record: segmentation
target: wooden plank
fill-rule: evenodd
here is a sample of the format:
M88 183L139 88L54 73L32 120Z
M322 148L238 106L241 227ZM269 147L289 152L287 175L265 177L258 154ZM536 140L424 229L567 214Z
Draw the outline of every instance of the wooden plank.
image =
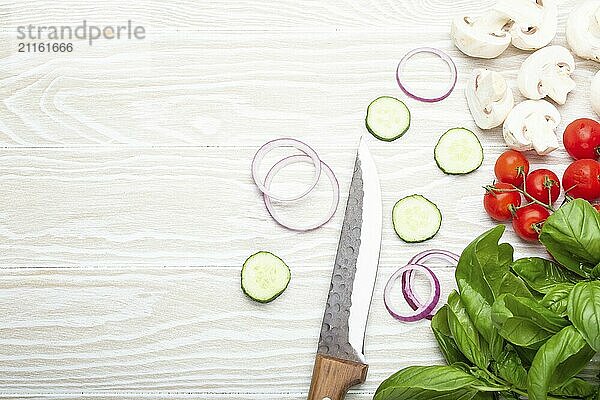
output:
M381 0L369 0L359 3L348 0L335 0L327 3L311 0L299 4L291 0L276 1L272 0L258 2L250 0L235 1L231 0L210 0L200 3L188 1L164 2L157 0L144 0L133 3L124 3L117 0L106 0L94 3L70 0L53 3L46 0L35 0L26 2L3 2L0 6L0 15L4 29L30 24L42 25L61 24L76 25L85 20L90 24L105 24L114 25L126 23L130 19L135 23L159 30L172 29L183 29L205 31L265 31L298 30L302 31L344 29L367 29L373 33L383 28L399 30L410 28L415 31L421 31L425 22L429 28L443 25L448 15L460 13L478 13L494 5L494 0L487 0L475 3L469 0L461 0L451 3L433 0L415 0L396 2ZM564 9L569 10L573 0L566 2Z
M294 266L331 266L334 259L355 153L354 149L319 146L317 150L336 172L341 183L342 200L334 219L320 229L306 233L293 232L277 225L266 212L261 197L250 176L250 163L255 149L251 147L237 148L100 149L5 149L0 156L0 197L5 205L0 213L0 266L7 267L183 266L239 266L247 256L258 249L272 250ZM379 171L383 197L383 249L381 261L384 266L399 265L416 252L428 248L445 248L458 252L478 234L494 226L482 209L483 186L493 180L493 164L501 149L485 148L485 164L477 171L467 176L457 177L444 175L436 166L432 156L433 146L420 148L378 142L369 140ZM407 245L396 237L391 224L391 209L397 200L412 193L422 193L439 205L444 217L441 231L433 240L420 244ZM331 196L327 181L323 178L314 194L293 204L276 205L287 219L316 221L327 211ZM309 182L312 170L304 163L296 171L283 174L280 185L273 188L296 190ZM560 175L569 161L566 153L559 151L552 156L532 158L534 167L550 166ZM504 239L515 244L518 254L544 254L538 246L529 246L518 240L509 229ZM406 140L434 141L435 135L428 139L414 135Z
M463 93L467 77L474 67L486 67L502 71L518 100L522 99L516 87L517 70L529 53L510 49L499 59L486 61L467 58L452 45L445 26L440 30L434 27L428 35L428 45L445 49L456 61L460 77L456 90L447 100L433 105L412 101L400 92L394 77L397 64L402 55L421 39L420 31L412 29L401 34L380 30L366 35L362 32L288 33L274 35L267 33L216 33L194 32L157 33L140 42L106 41L89 46L78 41L72 54L17 53L15 37L4 35L9 44L0 51L0 113L0 146L51 147L112 146L218 146L259 145L274 137L289 136L324 145L353 146L356 135L366 133L363 122L367 104L380 95L393 95L405 99L412 112L412 127L406 136L439 133L458 125L480 132L472 121ZM559 132L574 118L586 116L593 117L588 90L590 79L597 69L593 62L579 60L574 77L578 85L566 104L560 108L563 119ZM432 56L422 61L428 68L419 68L407 77L411 82L416 80L443 90L447 74L441 62ZM505 146L498 128L484 134L492 138L490 145ZM564 44L562 33L554 42Z
M327 268L294 268L290 288L276 301L265 306L253 303L243 295L239 287L239 269L224 268L132 269L99 269L90 270L34 269L3 270L0 282L1 311L0 326L0 395L16 394L135 393L176 393L214 394L307 393L331 270ZM400 367L415 363L440 362L440 357L425 322L409 325L397 323L385 311L381 298L384 281L393 270L384 267L380 272L369 324L366 352L371 365L367 382L359 391L371 393L384 377ZM452 269L440 268L439 273L445 288L451 287Z
M273 303L261 305L248 300L239 289L239 268L211 268L91 269L31 269L3 270L0 282L0 396L53 394L58 396L88 393L103 396L119 393L125 395L178 396L185 393L208 398L253 398L262 394L271 399L284 392L287 398L297 398L307 392L331 270L327 268L292 268L293 278L287 291ZM380 382L393 372L408 365L441 363L442 359L426 321L412 324L400 324L388 315L382 303L382 289L393 268L383 267L379 272L368 326L365 351L370 367L367 382L356 390L362 394L372 394ZM436 267L445 294L454 287L453 268Z

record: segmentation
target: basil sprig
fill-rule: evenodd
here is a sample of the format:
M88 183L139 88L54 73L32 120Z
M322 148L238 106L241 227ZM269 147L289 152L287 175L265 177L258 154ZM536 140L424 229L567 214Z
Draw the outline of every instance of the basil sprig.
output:
M600 214L585 200L574 200L564 205L546 220L539 239L556 261L534 258L513 259L513 247L506 243L498 243L504 231L504 225L497 226L477 238L464 249L456 270L457 291L452 292L446 304L432 318L431 328L448 365L411 367L403 369L382 382L374 396L374 400L483 400L528 398L534 400L579 399L600 400L600 391L597 380L586 380L576 376L587 366L600 347Z

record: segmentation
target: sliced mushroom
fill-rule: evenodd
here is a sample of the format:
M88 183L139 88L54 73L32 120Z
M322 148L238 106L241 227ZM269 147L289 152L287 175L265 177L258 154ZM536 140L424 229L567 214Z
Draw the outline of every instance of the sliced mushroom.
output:
M514 105L514 98L511 89L508 87L504 78L500 73L484 69L475 69L468 81L465 91L467 102L475 123L482 129L491 129L502 124L510 111Z
M568 93L575 88L576 84L570 76L573 72L575 68L575 62L573 57L567 49L561 46L548 46L537 51L530 55L522 64L518 76L518 86L522 94L529 99L541 99L547 96L559 104L564 104Z
M451 30L451 36L454 43L458 49L468 56L487 59L496 57L506 50L510 44L511 38L507 31L507 24L510 20L499 13L493 11L474 19L467 17L458 17L453 20Z
M509 114L504 123L503 128L503 136L508 146L516 150L522 151L534 149L539 155L544 155L556 150L559 146L558 138L554 130L560 122L560 115L557 109L550 103L544 100L526 100L516 105Z
M600 115L600 71L598 71L594 76L591 83L591 102L593 110L599 115Z
M600 0L589 0L582 3L572 10L567 21L566 36L568 44L575 54L583 58L600 62Z
M512 40L513 46L525 50L536 50L545 46L551 42L557 33L558 11L556 0L499 0L493 9L511 19L513 22L509 30Z

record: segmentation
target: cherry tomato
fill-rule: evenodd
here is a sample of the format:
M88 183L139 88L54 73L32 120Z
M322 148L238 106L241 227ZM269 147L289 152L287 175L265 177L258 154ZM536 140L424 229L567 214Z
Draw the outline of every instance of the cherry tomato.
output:
M508 150L501 154L497 160L494 169L497 179L501 182L512 184L518 187L522 185L524 176L528 174L529 170L529 163L523 154L515 150Z
M555 173L547 169L539 169L531 172L527 177L525 182L526 184L526 189L527 193L537 200L547 204L553 204L558 199L560 192L560 181Z
M544 221L550 216L549 211L545 208L538 204L530 204L528 206L518 209L515 214L512 221L513 227L517 235L523 239L529 241L537 241L539 237L539 230Z
M565 130L563 137L564 146L569 154L576 160L583 159L597 159L600 155L600 125L597 121L585 118L578 119L570 123Z
M506 221L512 219L511 206L518 207L521 203L521 194L515 191L513 192L502 192L494 191L494 188L505 190L515 189L513 185L501 182L496 184L485 193L484 198L484 208L489 216L498 221Z
M596 204L592 206L595 208L599 213L600 211L600 204Z
M588 159L574 161L565 171L562 180L566 193L573 198L582 198L591 201L600 197L600 163L594 160Z

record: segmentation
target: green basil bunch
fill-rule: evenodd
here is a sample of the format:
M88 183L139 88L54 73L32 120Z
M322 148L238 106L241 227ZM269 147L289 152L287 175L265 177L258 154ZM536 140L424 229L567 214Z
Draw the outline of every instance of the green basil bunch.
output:
M514 261L512 245L499 242L505 226L499 225L477 238L465 248L455 271L458 290L451 293L447 302L432 319L431 327L448 366L414 366L403 369L382 382L375 394L374 400L451 400L518 399L525 396L532 400L557 399L581 399L600 400L600 390L597 383L577 377L600 349L600 215L588 202L578 199L565 204L547 219L541 231L540 240L556 261L539 258L525 258Z

